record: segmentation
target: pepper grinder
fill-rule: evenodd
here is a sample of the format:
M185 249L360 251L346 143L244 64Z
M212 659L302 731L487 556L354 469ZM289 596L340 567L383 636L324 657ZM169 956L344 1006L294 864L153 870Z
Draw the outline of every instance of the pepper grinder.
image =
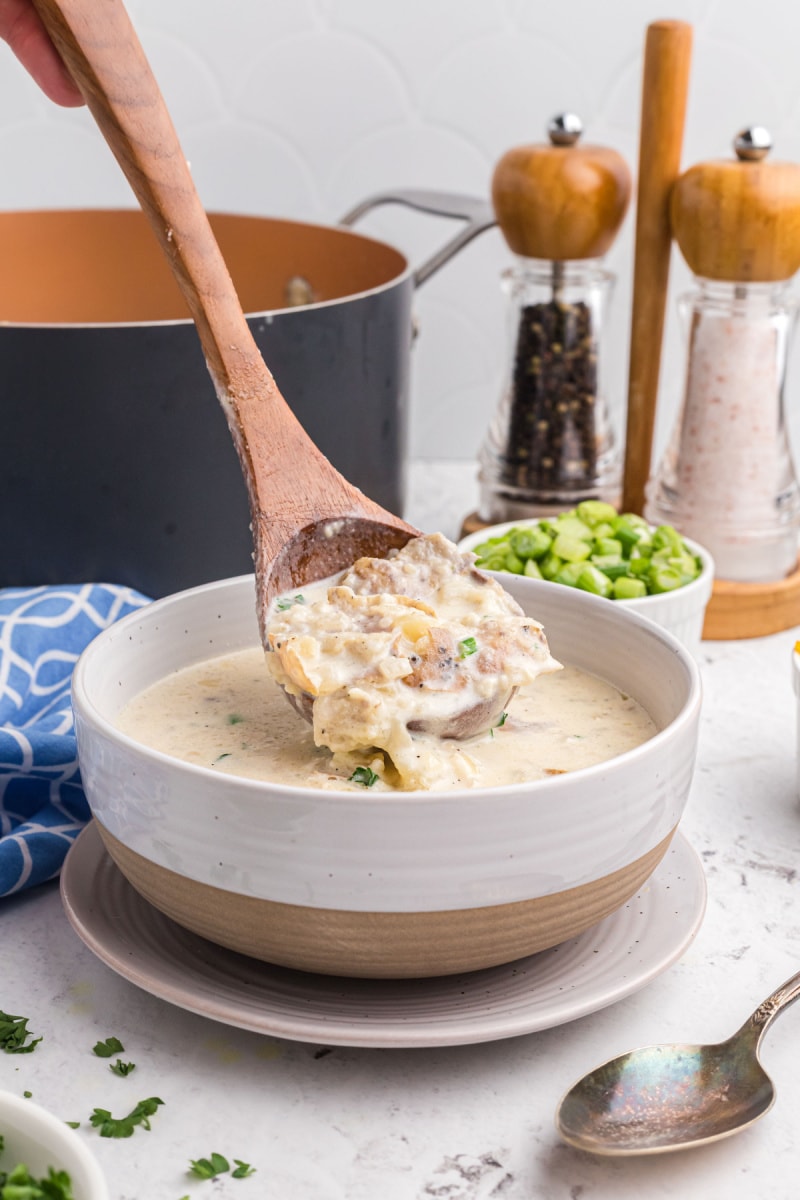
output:
M790 342L797 315L797 299L789 293L790 280L800 267L800 165L766 160L772 144L768 132L759 126L742 131L734 140L735 158L697 164L677 179L671 198L672 233L694 275L693 290L678 302L689 340L683 400L666 452L646 489L645 516L654 523L670 523L705 546L715 559L716 578L743 584L763 584L788 578L797 568L800 495L784 421L784 383ZM767 631L759 622L766 601L759 595L753 601L754 620L742 633L728 623L725 632L705 636L745 636ZM730 600L741 605L748 592L741 588ZM790 609L786 618L791 624L797 614Z
M623 158L611 148L581 144L582 123L576 115L564 112L548 124L549 142L510 149L500 160L493 175L492 196L497 221L517 262L502 276L509 314L509 362L501 397L479 455L480 507L474 526L553 513L592 497L618 503L621 481L619 445L604 397L602 331L614 277L601 262L626 214L631 190L630 172Z

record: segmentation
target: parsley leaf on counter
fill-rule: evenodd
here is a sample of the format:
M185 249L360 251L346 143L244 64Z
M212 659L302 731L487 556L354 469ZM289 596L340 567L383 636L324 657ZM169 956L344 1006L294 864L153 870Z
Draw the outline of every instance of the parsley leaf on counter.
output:
M196 1160L190 1160L190 1173L201 1179L208 1180L231 1170L227 1158L213 1151L208 1158L200 1158Z
M100 1136L112 1138L126 1138L132 1136L137 1125L141 1125L144 1129L149 1131L151 1127L149 1119L164 1102L157 1097L151 1097L138 1103L134 1109L125 1117L116 1119L107 1109L95 1108L89 1118L91 1125L99 1130Z
M37 1038L30 1042L26 1041L33 1036L27 1028L28 1018L10 1014L0 1011L0 1047L7 1053L31 1053L42 1039L41 1037Z
M245 1178L255 1173L256 1168L255 1168L244 1162L242 1160L234 1159L237 1168L232 1171L232 1178Z
M255 1168L239 1159L234 1158L235 1169L231 1170L230 1164L224 1156L213 1151L209 1157L190 1161L190 1173L199 1178L205 1180L216 1178L220 1174L231 1172L231 1177L237 1179L246 1178L255 1173Z
M136 1064L132 1062L124 1062L118 1058L115 1064L109 1064L109 1068L113 1074L123 1077L129 1075L134 1069L135 1071Z
M102 1041L98 1041L93 1048L94 1055L104 1058L110 1058L112 1055L124 1052L124 1048L121 1042L117 1038L112 1036Z

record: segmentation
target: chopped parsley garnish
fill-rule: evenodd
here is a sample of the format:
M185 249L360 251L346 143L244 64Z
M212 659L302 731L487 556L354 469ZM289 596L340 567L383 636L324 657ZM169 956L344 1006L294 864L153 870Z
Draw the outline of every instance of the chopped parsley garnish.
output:
M209 1157L190 1161L190 1173L198 1178L205 1180L216 1178L218 1175L231 1172L231 1178L245 1178L255 1173L255 1168L239 1159L234 1158L235 1167L232 1171L229 1161L222 1155L216 1152L212 1152Z
M498 728L502 727L505 723L508 717L508 713L504 711L501 715L495 727Z
M132 1062L124 1062L118 1058L115 1064L109 1064L109 1069L115 1074L122 1077L129 1075L134 1069L135 1071L136 1064Z
M358 783L366 787L372 787L378 779L378 775L368 767L364 766L360 766L354 769L353 774L349 777L349 781Z
M276 603L276 610L282 612L287 610L296 605L301 605L305 604L305 598L301 593L292 598L288 597L279 598Z
M460 657L463 659L475 653L478 648L476 640L474 637L467 637L458 643L460 650Z
M226 758L231 756L232 752L224 752L217 756L213 761L214 764Z
M233 1159L236 1166L232 1173L232 1178L245 1178L255 1173L256 1168L255 1168L239 1159Z
M132 1136L135 1131L136 1126L141 1125L144 1129L149 1131L151 1127L149 1119L164 1102L157 1097L151 1097L138 1103L135 1107L127 1116L117 1119L107 1110L99 1108L95 1108L89 1118L91 1125L99 1130L100 1136L111 1138L126 1138Z
M0 1171L0 1198L11 1200L75 1200L70 1175L65 1171L48 1168L47 1176L38 1180L31 1175L26 1165L18 1164L10 1172Z
M41 1037L28 1041L33 1035L27 1028L29 1018L10 1014L0 1011L0 1046L7 1054L31 1053L42 1039Z
M208 1158L200 1158L196 1160L190 1160L190 1173L201 1179L209 1179L230 1171L230 1165L227 1159L220 1154L213 1152Z
M102 1041L98 1041L93 1048L94 1054L102 1058L109 1058L124 1051L124 1047L117 1037L112 1036Z
M246 719L238 713L230 713L227 718L227 723L231 725L235 725L243 722Z

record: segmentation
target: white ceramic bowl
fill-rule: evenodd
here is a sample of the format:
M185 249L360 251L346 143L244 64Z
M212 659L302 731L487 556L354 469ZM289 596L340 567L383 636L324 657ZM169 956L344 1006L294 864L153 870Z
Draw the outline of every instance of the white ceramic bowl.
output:
M409 792L379 796L264 784L178 761L134 742L113 726L123 704L165 674L214 655L258 644L253 580L243 577L207 585L160 600L102 632L83 653L74 673L73 694L81 772L89 803L108 851L137 890L176 921L213 940L265 960L331 974L396 977L447 974L513 960L574 936L623 904L657 866L680 819L693 774L700 705L699 673L691 656L678 641L649 621L581 591L511 578L503 581L532 615L543 622L556 658L600 675L640 701L658 726L656 737L604 764L529 784L441 793Z
M622 609L639 613L673 634L697 657L700 649L705 613L712 591L714 576L714 563L711 555L704 547L688 538L683 538L690 551L702 560L701 574L689 584L673 591L627 600L614 600L610 602ZM491 537L501 536L510 529L535 525L539 518L512 521L487 527L464 537L458 544L461 549L472 550ZM489 571L506 587L509 573Z
M3 1138L5 1147L0 1163L4 1170L9 1171L20 1162L26 1165L35 1178L45 1178L49 1167L68 1172L72 1182L75 1200L109 1200L109 1194L101 1169L77 1132L36 1103L7 1092L0 1092L0 1134Z

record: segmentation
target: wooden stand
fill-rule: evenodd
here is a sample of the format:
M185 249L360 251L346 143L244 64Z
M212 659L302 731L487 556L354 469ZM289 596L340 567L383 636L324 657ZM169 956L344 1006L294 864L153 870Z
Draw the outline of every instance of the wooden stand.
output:
M765 583L746 583L723 580L715 580L711 599L707 608L702 637L707 640L733 640L758 637L782 631L800 624L800 564L790 575L781 581Z
M481 519L477 511L475 511L464 518L459 536L462 538L488 527L487 523Z

